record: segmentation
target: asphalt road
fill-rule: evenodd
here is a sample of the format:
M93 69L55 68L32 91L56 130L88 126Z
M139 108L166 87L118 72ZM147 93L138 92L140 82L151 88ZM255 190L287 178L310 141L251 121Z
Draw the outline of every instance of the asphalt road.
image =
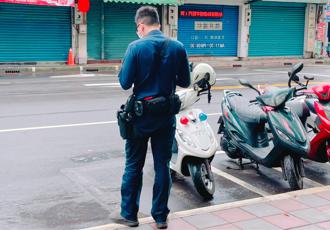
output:
M1 148L0 159L0 230L15 229L78 229L110 223L109 214L118 208L120 197L120 185L124 162L124 143L119 136L117 125L115 119L115 113L120 104L124 103L130 92L122 90L118 85L117 76L108 74L59 75L55 73L33 76L20 76L8 75L0 78L0 144ZM169 205L172 211L177 211L280 193L289 191L288 184L282 180L280 171L261 167L258 174L253 166L240 170L235 161L230 160L219 150L213 162L216 181L216 192L212 201L203 201L195 190L190 178L174 180ZM204 110L209 116L208 120L216 133L218 127L217 122L219 115L223 89L236 89L251 99L257 94L251 90L239 87L237 79L242 78L249 79L254 85L272 84L286 87L288 68L250 69L246 68L230 69L217 69L217 82L214 88L212 101L208 105L206 96L193 106ZM306 173L305 188L330 185L330 165L305 161ZM141 200L141 216L150 216L152 185L154 176L151 155L149 153L144 172L144 185ZM315 83L330 82L330 66L315 66L306 66L302 75L315 76Z

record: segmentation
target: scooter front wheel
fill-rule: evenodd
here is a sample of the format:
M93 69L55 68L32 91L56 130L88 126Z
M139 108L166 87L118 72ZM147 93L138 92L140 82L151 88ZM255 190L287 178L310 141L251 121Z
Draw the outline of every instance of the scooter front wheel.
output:
M215 186L213 174L210 166L208 160L200 160L193 162L189 162L188 165L191 176L195 186L199 194L204 198L208 200L212 199L215 191Z
M288 155L284 157L282 166L287 180L292 190L298 190L303 188L303 179L302 175L301 170L303 166L302 164L302 160L299 158L294 158L290 155Z

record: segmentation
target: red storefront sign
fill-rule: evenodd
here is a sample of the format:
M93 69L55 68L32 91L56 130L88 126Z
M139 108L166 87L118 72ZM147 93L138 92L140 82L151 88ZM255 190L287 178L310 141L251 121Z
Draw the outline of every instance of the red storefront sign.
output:
M223 12L213 11L200 11L186 10L182 10L179 12L179 16L181 17L185 17L202 18L222 18L223 16Z
M74 5L75 1L73 0L0 0L0 2L12 3L19 4L26 4L39 5L56 6L69 6L74 7Z
M325 35L326 23L322 22L320 22L317 27L317 36L316 40L321 41L323 41L325 37Z

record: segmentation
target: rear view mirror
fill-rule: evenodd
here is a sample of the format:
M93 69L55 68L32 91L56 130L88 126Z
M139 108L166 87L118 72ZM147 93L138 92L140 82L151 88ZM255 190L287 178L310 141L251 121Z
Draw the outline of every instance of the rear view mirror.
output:
M254 90L260 95L262 93L258 92L260 91L258 90L247 80L243 79L239 79L239 83L244 86L250 88Z
M294 76L298 73L303 69L304 65L303 63L299 63L293 66L289 76L291 77L292 75Z
M253 87L249 81L245 79L239 79L239 83L244 86L251 88L251 85Z

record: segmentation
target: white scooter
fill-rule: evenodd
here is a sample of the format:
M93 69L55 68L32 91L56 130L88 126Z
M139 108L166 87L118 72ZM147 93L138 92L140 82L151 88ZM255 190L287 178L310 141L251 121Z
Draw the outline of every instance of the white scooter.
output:
M218 147L218 144L213 131L207 121L207 115L200 109L190 107L199 100L202 94L207 94L209 103L211 99L211 94L210 92L211 86L215 84L216 78L215 72L211 66L207 64L201 63L195 66L191 74L192 83L191 88L175 92L179 95L182 102L180 111L176 116L176 132L172 150L172 157L170 165L172 171L182 176L191 176L194 184L197 190L202 197L208 200L212 198L215 191L215 186L213 174L211 170L210 164L214 157Z

